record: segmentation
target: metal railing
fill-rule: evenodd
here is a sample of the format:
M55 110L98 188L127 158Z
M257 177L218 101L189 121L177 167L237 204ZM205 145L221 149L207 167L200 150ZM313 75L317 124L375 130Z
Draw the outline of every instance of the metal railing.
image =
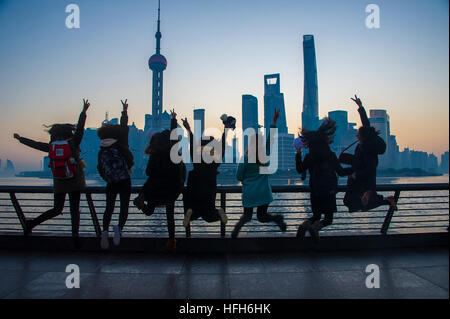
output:
M339 186L337 200L338 211L334 216L334 223L323 230L322 235L374 234L447 232L449 223L449 183L437 184L393 184L379 185L376 190L384 196L393 195L398 199L398 211L389 211L386 205L367 212L349 212L343 204L343 195L347 186ZM271 237L294 236L300 223L310 215L309 187L303 185L291 186L272 186L274 200L269 207L269 213L283 215L288 226L287 231L283 234L274 223L263 224L257 221L256 216L242 228L240 237ZM53 187L4 186L0 186L0 234L7 235L23 232L24 217L32 218L53 207ZM183 204L180 196L175 205L176 236L196 237L213 236L227 237L243 212L241 197L241 186L219 186L215 204L224 208L229 218L228 224L224 225L219 222L207 223L200 219L192 222L188 228L182 227L183 213ZM104 187L87 187L83 192L80 207L80 236L101 236L101 219L106 204ZM157 208L152 217L147 217L134 207L131 203L127 224L124 229L124 236L137 237L167 237L167 231L165 208ZM67 198L63 214L38 226L33 230L33 234L69 236L71 232L71 224ZM117 223L119 203L117 202L111 225ZM141 187L132 187L132 193L137 194Z

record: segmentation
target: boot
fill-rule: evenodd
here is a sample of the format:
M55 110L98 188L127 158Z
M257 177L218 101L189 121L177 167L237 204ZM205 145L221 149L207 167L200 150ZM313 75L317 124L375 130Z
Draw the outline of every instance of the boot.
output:
M310 234L314 241L319 242L320 239L319 232L323 227L323 225L321 221L316 221L310 226L309 230Z
M307 220L301 224L298 229L296 237L299 239L303 239L305 235L307 230L309 230L311 226L311 222L308 220Z
M386 199L389 203L389 210L392 211L396 211L398 210L397 203L395 200L396 199L392 196L387 197Z
M226 225L228 221L228 219L227 215L222 207L219 207L218 209L218 213L220 217L221 221L224 225Z
M277 225L279 226L281 231L284 232L286 232L287 228L287 224L284 221L284 220L283 216L279 215L277 216L279 216L277 220L276 221Z
M187 228L190 223L190 220L193 212L192 209L188 209L186 212L185 216L184 217L183 223L183 227Z
M140 210L142 210L144 206L144 199L142 195L143 194L139 194L133 201L133 204Z

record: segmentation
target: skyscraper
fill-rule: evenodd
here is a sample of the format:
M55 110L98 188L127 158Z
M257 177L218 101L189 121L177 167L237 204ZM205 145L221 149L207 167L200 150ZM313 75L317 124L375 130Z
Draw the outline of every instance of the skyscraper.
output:
M304 93L302 117L302 127L312 130L317 129L319 125L318 108L318 89L317 72L315 48L314 39L314 35L303 35L303 40L304 73Z
M370 116L369 120L371 125L379 132L381 138L385 141L386 145L386 150L384 154L379 157L379 167L385 169L383 168L388 168L389 165L388 160L390 151L389 148L389 142L390 130L389 117L386 110L377 109L379 110L370 110Z
M199 141L201 138L201 136L203 136L205 128L205 109L194 109L193 113L194 119L194 136L198 137ZM198 127L196 126L200 125L200 127Z
M271 74L264 76L264 126L266 129L270 128L275 109L280 110L280 115L277 123L278 133L287 133L286 115L285 110L284 98L284 94L280 92L280 74Z
M258 102L256 97L251 95L242 95L242 127L243 131L249 128L253 128L257 132L259 126L258 123ZM248 146L248 137L244 135L243 140L243 147L244 153Z
M276 74L264 75L264 127L269 130L275 110L275 109L280 110L280 115L277 123L278 135L277 145L278 149L278 155L274 162L275 162L279 170L287 170L295 167L295 151L293 146L294 134L288 134L288 131L286 121L286 116L284 98L284 94L280 92L280 75Z
M167 61L165 57L160 54L160 42L162 36L160 30L160 3L158 3L158 10L157 31L155 35L156 41L156 53L150 57L148 64L150 69L153 73L152 83L152 113L151 118L147 118L151 121L145 125L153 131L160 131L164 128L163 123L163 115L162 111L163 107L163 72L167 66ZM164 114L166 118L169 114Z

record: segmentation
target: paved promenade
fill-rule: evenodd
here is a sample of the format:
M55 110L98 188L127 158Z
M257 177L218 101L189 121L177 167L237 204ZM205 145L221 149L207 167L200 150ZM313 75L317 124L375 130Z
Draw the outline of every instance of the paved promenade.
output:
M106 252L67 252L61 253L14 251L0 250L0 298L272 298L449 298L449 261L448 248L422 248L418 249L402 249L354 251L238 254L181 254ZM380 289L367 289L365 283L367 275L364 270L368 264L377 264L380 269ZM81 276L79 289L67 289L65 282L68 275L65 271L67 264L78 264Z

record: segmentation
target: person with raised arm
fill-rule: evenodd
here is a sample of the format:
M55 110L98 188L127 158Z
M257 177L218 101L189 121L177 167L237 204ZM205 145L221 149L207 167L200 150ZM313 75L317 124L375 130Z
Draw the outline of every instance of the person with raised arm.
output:
M171 148L180 141L170 139L171 132L178 127L175 110L171 110L171 130L166 130L153 134L149 144L145 151L149 158L146 170L147 180L143 186L141 192L133 201L134 205L147 216L151 216L157 206L166 206L167 225L169 238L167 244L167 249L173 252L176 250L175 229L174 210L176 201L183 189L186 172L184 162L174 163L171 158Z
M236 175L237 180L242 183L242 203L244 208L244 212L231 234L231 238L237 238L241 228L252 219L253 211L256 206L257 212L257 220L262 223L275 222L280 228L282 232L286 232L287 226L282 215L273 215L268 213L268 208L273 199L268 172L261 172L262 168L267 168L269 163L262 163L259 157L258 147L259 133L255 133L250 139L249 146L243 159L239 164ZM266 143L266 154L270 153L270 147L274 137L268 132ZM270 128L276 128L276 124L280 111L275 110L272 123Z
M79 206L80 204L81 191L85 188L84 162L80 157L80 146L84 133L84 129L86 118L86 113L90 105L88 100L83 99L83 108L76 126L72 124L55 124L47 126L50 137L50 143L39 142L23 137L16 133L13 137L23 144L35 149L49 154L50 166L53 177L54 203L53 208L32 219L25 219L24 235L27 235L31 233L34 227L61 214L63 210L66 196L69 195L70 209L72 228L72 235L75 247L80 248L79 234L80 216Z
M357 104L362 124L358 131L357 136L358 142L353 156L350 156L350 160L345 161L352 166L353 172L348 178L347 183L347 191L344 197L344 205L347 206L350 212L359 211L366 211L384 205L389 205L389 209L393 211L397 209L397 204L393 196L385 197L376 193L376 172L378 164L378 156L384 153L386 149L386 144L374 127L370 126L370 122L360 99L355 94L355 98L350 98Z
M309 153L302 159L301 147L297 148L296 159L296 169L299 174L303 174L308 171L309 172L310 200L312 212L313 215L299 226L297 233L297 238L302 239L308 230L312 238L317 241L319 240L319 231L323 228L332 224L333 220L333 214L337 211L336 200L338 181L336 174L340 176L348 176L353 172L351 168L343 168L340 164L337 157L330 147L337 127L335 122L329 118L325 118L317 131L311 131L302 129L300 138L303 146L309 149ZM320 220L323 213L324 219Z
M199 153L200 162L194 161L194 136L190 126L186 118L182 122L189 135L190 147L190 157L193 163L193 169L188 173L187 186L183 198L185 216L183 222L183 227L188 227L191 221L201 218L208 223L215 222L221 220L224 225L228 220L226 213L222 207L216 208L217 181L218 169L225 154L226 132L229 129L234 129L233 123L227 123L224 119L224 131L221 138L221 154L215 154L213 147L209 154L215 159L210 162L205 161L202 155L205 147L214 140L212 137L205 138L201 138Z
M134 158L129 148L128 137L129 130L128 123L128 105L127 100L121 102L123 107L119 125L105 123L97 130L97 134L101 141L97 167L100 175L107 183L106 188L106 207L103 216L103 230L101 238L101 249L109 249L109 228L115 204L118 193L120 197L120 208L119 223L113 227L114 231L113 242L116 246L120 244L121 234L128 217L129 204L131 192L131 179L130 175L134 164Z

